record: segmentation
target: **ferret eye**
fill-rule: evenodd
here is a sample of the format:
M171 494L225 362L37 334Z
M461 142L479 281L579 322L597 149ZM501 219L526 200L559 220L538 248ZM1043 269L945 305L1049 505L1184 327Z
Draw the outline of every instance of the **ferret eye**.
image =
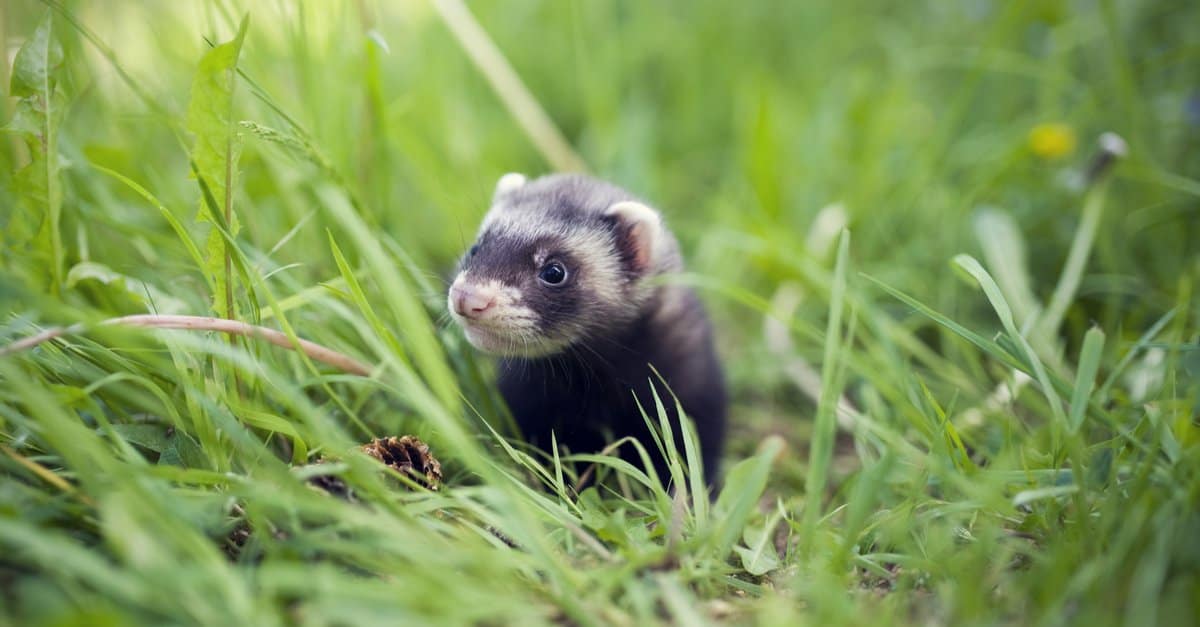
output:
M554 261L543 266L539 272L538 277L544 284L553 286L562 284L566 279L568 275L567 269L560 262Z
M473 256L477 253L479 249L479 245L477 244L473 244L468 251L468 256Z

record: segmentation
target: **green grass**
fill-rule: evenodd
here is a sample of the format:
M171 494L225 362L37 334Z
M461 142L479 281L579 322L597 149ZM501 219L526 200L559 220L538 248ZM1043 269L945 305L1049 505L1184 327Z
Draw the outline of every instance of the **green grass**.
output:
M0 344L76 322L85 329L0 359L0 624L542 624L1197 624L1200 620L1200 132L1200 5L1173 1L960 3L470 2L482 34L452 2L285 2L97 3L19 0L0 5L5 113L0 178ZM708 500L688 451L667 450L672 477L604 455L545 455L506 438L510 422L490 382L492 366L444 322L444 281L483 215L494 181L507 170L538 174L577 162L657 203L684 244L692 283L711 308L734 400L722 492ZM375 368L371 377L353 376L271 344L204 332L139 330L94 324L111 317L148 312L203 315L222 312L329 347ZM416 434L443 463L445 482L438 492L411 489L354 448L376 436ZM1098 135L1120 133L1130 152L1099 181L1083 181ZM353 502L325 495L305 480L332 471L355 491ZM574 482L593 463L605 486L576 494ZM668 431L682 427L659 420L664 399L641 399L649 420ZM647 460L663 453L660 442L641 442Z

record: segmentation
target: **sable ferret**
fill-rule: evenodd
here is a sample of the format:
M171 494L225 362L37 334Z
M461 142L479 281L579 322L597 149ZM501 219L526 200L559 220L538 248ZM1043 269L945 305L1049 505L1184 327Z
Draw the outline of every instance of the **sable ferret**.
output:
M587 176L571 174L550 175L530 181L515 172L500 179L474 245L466 252L448 295L448 308L475 348L501 355L499 387L527 441L548 450L553 432L558 444L575 453L596 452L619 437L634 436L657 459L659 455L634 397L638 399L652 419L657 415L649 385L653 384L676 425L675 404L650 365L662 376L696 426L706 479L714 483L725 432L726 395L721 369L714 349L711 328L701 303L690 289L653 280L656 276L683 269L677 242L654 210L621 188ZM640 466L632 447L624 446L621 456ZM657 460L660 477L666 482L665 461Z

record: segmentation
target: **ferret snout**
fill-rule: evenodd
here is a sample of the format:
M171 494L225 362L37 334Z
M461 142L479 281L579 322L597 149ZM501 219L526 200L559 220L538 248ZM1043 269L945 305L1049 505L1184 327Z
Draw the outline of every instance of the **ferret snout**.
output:
M457 281L450 289L450 302L455 312L464 317L472 319L478 319L495 306L497 301L497 295L494 290L485 287Z

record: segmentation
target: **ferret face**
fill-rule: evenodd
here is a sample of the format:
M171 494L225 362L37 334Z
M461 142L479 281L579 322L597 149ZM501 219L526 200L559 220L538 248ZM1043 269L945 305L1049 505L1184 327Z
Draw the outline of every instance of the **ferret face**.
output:
M524 237L514 234L485 232L470 249L462 261L460 271L449 291L448 303L450 312L463 327L469 341L481 350L506 355L536 356L557 352L573 341L581 317L585 316L584 305L590 298L585 279L593 270L564 248L564 242L552 236Z
M621 189L582 176L558 175L527 182L522 175L509 174L499 181L492 206L483 223L479 236L461 260L458 273L448 293L448 310L474 346L486 352L510 356L535 357L553 354L600 337L635 317L647 296L643 279L659 271L654 259L667 241L656 212L637 202Z

